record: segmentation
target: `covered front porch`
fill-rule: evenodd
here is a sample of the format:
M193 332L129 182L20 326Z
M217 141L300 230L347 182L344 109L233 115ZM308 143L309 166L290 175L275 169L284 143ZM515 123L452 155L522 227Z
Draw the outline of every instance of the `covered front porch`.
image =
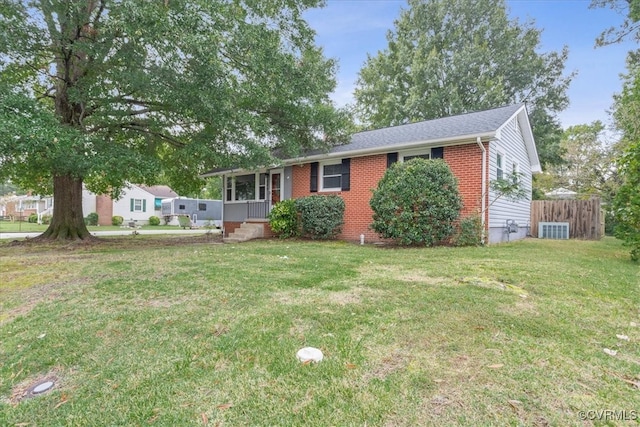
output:
M249 173L242 171L234 173L227 173L223 175L224 190L223 211L223 224L224 236L228 237L242 227L243 224L253 224L262 228L256 237L268 237L273 234L268 226L268 217L273 206L282 200L291 198L291 167L268 169ZM245 234L249 233L239 232Z

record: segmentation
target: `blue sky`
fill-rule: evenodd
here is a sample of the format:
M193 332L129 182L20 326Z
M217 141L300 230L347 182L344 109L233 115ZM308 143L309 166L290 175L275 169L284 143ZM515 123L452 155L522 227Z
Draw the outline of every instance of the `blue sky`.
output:
M623 21L623 16L609 9L589 9L590 0L507 0L510 16L521 21L533 20L535 27L542 30L540 52L559 51L566 44L569 49L569 58L566 64L566 72L577 71L568 92L572 104L558 116L564 127L600 120L606 124L610 122L608 111L611 107L613 94L621 90L620 74L624 73L626 53L637 46L632 41L594 49L595 38L606 28L619 25ZM328 0L325 8L308 11L305 16L317 33L316 43L324 48L326 56L335 58L339 61L338 86L333 96L334 101L341 106L354 101L352 95L358 73L369 54L373 55L387 47L386 32L393 28L393 23L402 8L407 8L406 0Z

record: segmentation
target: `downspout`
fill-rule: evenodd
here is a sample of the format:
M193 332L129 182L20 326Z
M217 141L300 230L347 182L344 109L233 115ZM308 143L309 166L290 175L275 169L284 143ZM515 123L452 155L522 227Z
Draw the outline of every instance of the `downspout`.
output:
M221 224L220 228L222 233L222 237L225 237L225 226L224 228L225 220L224 215L225 211L226 193L226 181L227 179L225 174L222 175L221 184L221 198L222 202L221 207Z
M482 152L482 167L481 190L481 212L482 238L482 244L486 243L485 242L486 228L486 200L488 195L487 192L487 181L486 176L487 166L486 149L482 143L480 135L475 139Z

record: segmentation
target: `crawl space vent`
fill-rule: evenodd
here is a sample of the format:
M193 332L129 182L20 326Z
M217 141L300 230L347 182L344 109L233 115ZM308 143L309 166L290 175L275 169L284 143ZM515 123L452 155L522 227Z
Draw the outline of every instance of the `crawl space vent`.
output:
M569 222L540 222L538 226L538 237L542 239L569 239Z

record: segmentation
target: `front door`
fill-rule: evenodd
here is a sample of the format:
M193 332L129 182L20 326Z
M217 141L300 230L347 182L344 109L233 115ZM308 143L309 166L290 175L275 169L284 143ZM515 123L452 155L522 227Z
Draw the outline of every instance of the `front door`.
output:
M270 172L270 191L271 207L277 203L281 200L282 196L282 170L276 170Z

